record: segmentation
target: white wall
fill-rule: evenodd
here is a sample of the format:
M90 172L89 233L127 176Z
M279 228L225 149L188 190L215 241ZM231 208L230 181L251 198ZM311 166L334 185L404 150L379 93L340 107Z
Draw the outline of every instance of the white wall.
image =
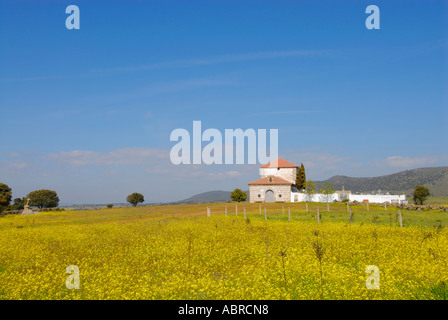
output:
M321 194L316 194L296 193L291 193L291 202L306 202L304 201L313 202L333 202L334 200L338 200L338 195L339 194L335 193L329 195Z
M372 195L366 194L362 195L349 194L349 201L351 202L355 201L362 202L367 199L371 203L386 203L384 202L393 203L407 203L406 196L404 195ZM303 193L291 193L291 202L302 202L306 201L311 202L332 202L336 200L340 201L339 196L337 193L330 194L328 197L324 194L310 194L310 195Z
M297 168L275 168L269 167L267 168L260 168L260 175L261 177L276 176L280 177L286 180L291 182L292 185L295 181L297 172Z
M368 202L373 203L386 203L384 202L393 203L400 203L407 202L406 199L406 195L375 195L363 194L359 195L353 194L349 194L349 201L354 201L363 202L364 200L368 200Z

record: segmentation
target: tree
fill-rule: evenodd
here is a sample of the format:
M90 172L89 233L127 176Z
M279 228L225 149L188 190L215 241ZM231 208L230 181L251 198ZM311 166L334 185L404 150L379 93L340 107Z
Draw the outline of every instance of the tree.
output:
M309 201L311 197L311 194L314 194L316 190L316 186L314 182L312 180L308 180L305 185L305 192L307 195L307 201Z
M12 209L15 210L20 210L24 209L24 206L26 202L24 197L22 198L15 198L13 201Z
M29 205L38 207L39 209L46 208L53 208L58 206L59 202L59 198L56 192L51 190L41 189L43 190L37 190L32 192L28 194L26 198L30 199Z
M296 178L296 183L295 185L299 191L305 189L306 183L306 178L305 169L303 163L300 164L302 165L298 168Z
M144 201L144 196L142 194L138 193L132 193L132 194L127 196L126 200L135 207L139 204L137 203L143 203Z
M234 189L236 190L232 191L231 196L232 201L239 202L246 201L247 197L247 194L240 189Z
M420 185L419 185L415 187L413 195L413 200L415 204L418 204L423 205L424 201L428 199L430 195L430 191L427 187Z
M334 187L331 183L325 182L319 192L325 195L326 200L328 203L330 199L330 195L334 193L335 192L335 188Z
M7 207L8 207L11 201L12 197L12 192L11 194L12 189L7 185L3 183L0 183L0 212Z

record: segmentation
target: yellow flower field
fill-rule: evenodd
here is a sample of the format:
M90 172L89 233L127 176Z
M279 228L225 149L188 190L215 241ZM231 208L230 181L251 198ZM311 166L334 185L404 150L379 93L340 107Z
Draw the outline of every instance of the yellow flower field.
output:
M105 212L114 217L119 211L90 211L91 220L83 221L80 217L87 214L72 212L45 213L34 216L8 216L0 219L0 299L446 299L448 279L448 229L410 226L402 228L388 225L331 222L321 223L283 219L267 219L255 213L248 214L248 220L241 215L215 215L157 216L151 217L134 214L135 219L104 219ZM66 289L66 268L72 264L80 268L80 289ZM366 289L366 268L370 265L379 266L379 289ZM95 214L104 218L95 222Z

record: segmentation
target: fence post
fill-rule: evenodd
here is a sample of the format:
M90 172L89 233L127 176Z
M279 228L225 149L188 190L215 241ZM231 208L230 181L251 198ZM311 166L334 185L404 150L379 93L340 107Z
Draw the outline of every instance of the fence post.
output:
M259 212L261 216L262 214L262 209L261 202L259 206Z
M402 217L401 210L399 210L398 213L399 217L399 221L400 227L403 227L402 222Z
M385 212L387 209L387 203L385 201L384 206Z
M319 208L317 208L317 222L320 223L320 219Z
M227 206L225 206L225 215L227 218Z
M291 221L290 210L289 206L288 208L288 217L289 221Z
M236 204L235 209L236 216L238 213L238 208Z
M348 201L347 204L347 212L350 212L349 203Z
M308 213L308 202L306 202L306 213Z
M246 210L244 206L244 219L246 219Z
M350 208L349 213L350 219L350 223L353 223L353 214Z
M284 214L284 204L282 204L282 214Z
M367 202L367 212L371 211L369 209L369 202Z
M266 206L265 209L265 220L267 220L267 215Z
M207 207L207 216L210 217L210 209L211 208Z
M330 209L329 202L327 202L327 212L330 212Z

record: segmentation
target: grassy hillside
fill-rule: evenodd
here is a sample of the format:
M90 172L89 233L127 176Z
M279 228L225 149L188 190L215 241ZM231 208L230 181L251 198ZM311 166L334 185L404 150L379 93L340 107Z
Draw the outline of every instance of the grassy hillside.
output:
M434 197L448 197L448 166L440 167L423 168L408 170L389 175L374 177L367 177L357 178L345 176L335 176L325 181L317 181L316 185L319 189L326 182L332 183L339 190L344 186L346 190L350 190L353 192L375 192L379 189L385 192L396 193L400 194L404 193L409 196L412 194L413 190L416 185L423 185L428 187Z

